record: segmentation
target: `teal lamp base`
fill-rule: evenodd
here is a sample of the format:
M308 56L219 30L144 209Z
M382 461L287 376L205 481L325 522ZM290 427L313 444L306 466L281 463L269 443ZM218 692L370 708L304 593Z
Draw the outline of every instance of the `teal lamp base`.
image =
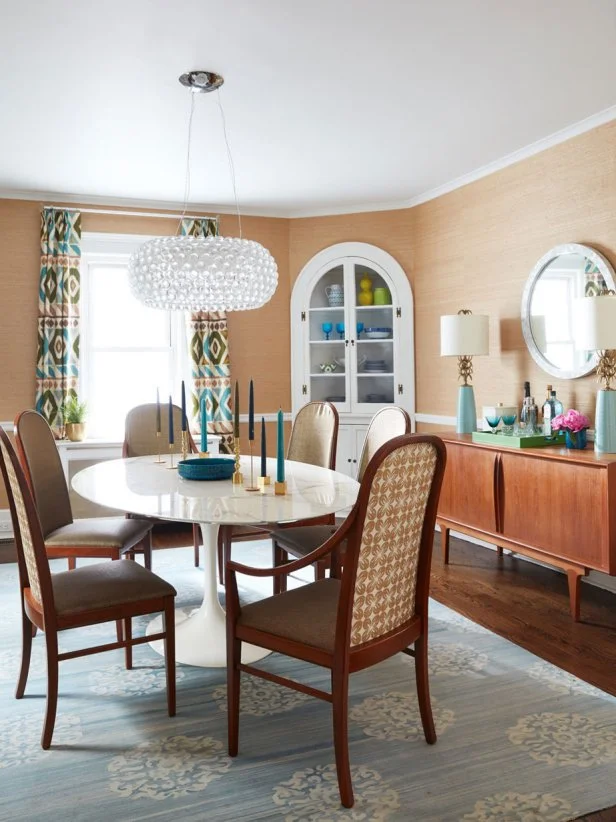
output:
M463 385L459 387L457 411L457 420L456 433L471 433L477 430L477 418L474 394L473 385Z
M595 423L595 450L607 453L616 453L616 391L601 389L597 394L596 414Z

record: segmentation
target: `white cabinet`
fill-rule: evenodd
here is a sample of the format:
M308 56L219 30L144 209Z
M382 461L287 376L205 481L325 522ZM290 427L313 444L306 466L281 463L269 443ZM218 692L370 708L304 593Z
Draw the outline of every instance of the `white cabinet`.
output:
M359 469L359 463L367 430L367 426L361 425L351 425L341 424L339 427L336 466L337 470L355 479L356 479Z
M301 272L294 286L291 303L292 377L293 414L308 401L327 400L335 404L340 414L341 431L339 435L337 468L355 477L365 430L373 414L383 405L398 404L407 410L414 425L414 365L413 300L409 281L400 265L389 254L374 246L362 243L342 243L324 250L311 259ZM358 449L356 433L363 431ZM346 426L358 426L357 431L346 431Z

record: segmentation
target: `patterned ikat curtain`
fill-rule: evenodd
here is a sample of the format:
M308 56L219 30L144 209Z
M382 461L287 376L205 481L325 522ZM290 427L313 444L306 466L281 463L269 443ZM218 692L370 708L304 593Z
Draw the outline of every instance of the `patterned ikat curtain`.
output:
M80 294L81 212L50 208L44 208L42 212L41 229L41 255L38 326L38 347L36 371L36 394L35 407L44 417L58 436L63 436L62 406L68 396L76 396L79 374L80 318L79 306Z
M200 431L200 419L199 412L201 397L205 394L207 407L208 423L208 432L221 435L220 451L233 454L233 427L231 405L231 378L227 321L225 312L199 312L191 314L188 320L189 328L189 351L192 371L191 402L193 421L191 429ZM180 234L198 237L216 236L218 232L217 219L203 218L201 219L182 219Z

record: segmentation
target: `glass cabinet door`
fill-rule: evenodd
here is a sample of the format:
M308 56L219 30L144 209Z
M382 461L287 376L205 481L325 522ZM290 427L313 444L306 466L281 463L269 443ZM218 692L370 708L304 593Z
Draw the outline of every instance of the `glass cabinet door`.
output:
M348 302L345 286L344 265L340 264L324 271L317 281L310 295L306 321L308 338L306 347L308 360L305 364L308 376L307 396L305 400L320 401L326 400L334 403L339 410L347 412L350 408L350 361L349 354L350 342L348 334Z

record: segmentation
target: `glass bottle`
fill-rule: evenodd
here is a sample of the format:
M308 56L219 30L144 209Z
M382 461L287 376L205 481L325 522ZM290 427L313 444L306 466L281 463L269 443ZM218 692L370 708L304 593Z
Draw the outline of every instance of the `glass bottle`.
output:
M550 437L553 435L552 424L551 426L552 421L556 415L554 402L552 398L552 387L549 383L547 386L547 392L546 399L543 406L543 432L544 436Z
M555 411L555 416L557 416L564 413L564 407L562 403L557 399L555 390L551 390L551 397L554 403Z

